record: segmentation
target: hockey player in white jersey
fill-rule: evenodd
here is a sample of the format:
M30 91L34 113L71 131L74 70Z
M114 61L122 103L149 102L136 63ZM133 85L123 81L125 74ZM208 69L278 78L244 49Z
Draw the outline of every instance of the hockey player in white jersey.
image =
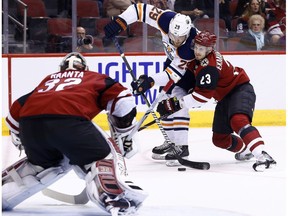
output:
M175 96L183 96L193 88L194 84L194 78L191 73L186 73L187 64L194 58L194 51L191 49L194 37L197 35L198 31L193 25L189 17L173 11L167 10L164 11L152 5L141 3L130 5L122 14L116 17L113 17L111 22L104 27L106 38L112 38L116 36L122 31L126 29L129 24L136 22L144 22L161 31L162 40L167 58L164 67L164 71L151 76L141 75L136 82L132 82L131 84L134 94L138 95L146 91L154 85L160 86L164 86L171 78L175 83L167 93L168 98ZM182 157L186 157L189 155L188 144L188 134L190 117L189 116L189 109L182 109L182 110L169 116L162 120L163 127L172 142L177 146L177 150ZM170 147L165 141L162 145L154 147L152 151L153 153L152 158L157 159L166 159L166 164L169 166L179 165L174 155L169 153Z

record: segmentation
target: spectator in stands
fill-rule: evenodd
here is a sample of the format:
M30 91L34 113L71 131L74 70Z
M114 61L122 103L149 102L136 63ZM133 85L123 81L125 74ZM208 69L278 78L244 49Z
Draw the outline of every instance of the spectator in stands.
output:
M230 32L231 30L231 21L232 17L229 8L229 4L231 0L219 0L219 17L225 21L226 27ZM205 7L205 12L209 18L213 18L214 16L214 0L203 0Z
M150 4L156 6L156 7L161 9L164 10L168 9L168 7L167 0L147 0L147 5L148 4ZM141 2L144 3L146 3L146 2L142 0Z
M135 3L145 3L156 6L156 7L161 9L164 10L169 9L167 0L135 0Z
M265 20L261 15L257 14L255 14L250 17L248 21L248 32L241 36L241 39L237 48L237 50L250 51L258 51L268 49L269 41L264 31L265 21Z
M209 18L205 12L205 5L203 0L176 0L174 6L174 10L179 13L190 16L191 20L193 21L197 18Z
M135 3L135 1L133 0L104 0L103 5L103 15L106 16L110 17L114 16L118 16L119 15L124 11L133 3Z
M281 40L282 42L283 38L285 43L286 27L286 0L269 0L267 3L266 13L267 15L268 29L267 31L270 37L270 42L274 45L281 45Z
M265 4L265 2L261 0L249 0L249 1L248 5L238 21L237 28L237 33L243 33L246 31L248 31L248 21L251 16L255 14L259 14L260 15L264 18L266 17L265 13L262 10L263 4Z
M175 11L174 10L174 8L175 0L168 0L167 3L168 9Z
M77 44L76 51L79 52L91 52L93 48L93 37L90 35L86 35L86 31L84 27L78 26L76 30L77 36Z
M238 0L237 6L235 12L234 17L232 18L237 18L241 16L243 14L249 3L249 0Z

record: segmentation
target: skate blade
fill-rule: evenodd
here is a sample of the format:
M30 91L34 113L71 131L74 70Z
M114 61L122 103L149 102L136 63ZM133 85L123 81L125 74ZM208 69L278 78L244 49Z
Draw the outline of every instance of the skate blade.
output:
M263 164L257 164L259 165L255 164L253 165L253 169L257 172L263 172L266 168L266 164L265 163Z
M153 153L152 155L152 159L157 160L165 160L165 155L167 154L161 154L163 155Z
M274 168L276 167L276 163L275 161L271 162L269 161L264 162L266 163L258 164L259 165L255 164L257 163L253 164L253 169L258 172L262 172L266 169Z
M166 161L166 166L169 167L174 167L183 166L176 160L177 161L172 160L168 160L170 161Z

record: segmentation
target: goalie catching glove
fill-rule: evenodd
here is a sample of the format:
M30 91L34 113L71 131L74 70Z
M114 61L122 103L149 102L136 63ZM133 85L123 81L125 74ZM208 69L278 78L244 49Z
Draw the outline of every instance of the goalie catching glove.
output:
M174 97L162 101L158 104L157 108L157 112L159 112L160 116L166 116L174 113L178 111L182 108L179 101L176 97Z
M149 77L146 75L141 75L138 79L138 80L131 82L131 86L133 90L133 94L135 95L139 95L145 92L149 89L153 87L154 86L154 82L153 78Z
M112 21L105 26L104 29L106 38L108 38L108 39L116 36L122 31L127 29L127 24L125 20L118 16L114 16L116 17L112 17Z

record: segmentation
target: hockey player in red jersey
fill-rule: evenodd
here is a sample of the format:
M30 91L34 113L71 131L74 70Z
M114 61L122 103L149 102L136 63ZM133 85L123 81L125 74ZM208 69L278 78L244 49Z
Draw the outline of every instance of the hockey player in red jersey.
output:
M170 114L175 112L183 108L200 108L213 97L217 102L214 114L213 127L213 135L212 140L214 145L235 153L236 160L248 160L255 156L256 161L253 165L254 171L262 171L277 163L268 153L264 151L264 141L256 127L251 125L256 98L255 92L247 74L242 68L234 66L229 62L225 60L221 54L214 49L216 41L216 36L208 31L203 31L195 37L194 46L195 59L189 64L187 72L193 73L196 81L193 92L179 99L175 97L162 101L157 110L161 115Z
M146 23L160 31L162 38L163 47L167 57L164 67L163 73L158 73L150 76L146 75L141 75L137 82L132 83L133 92L137 95L147 90L155 84L157 86L165 86L171 78L175 84L168 92L169 97L175 96L180 97L186 95L193 86L185 81L190 79L189 73L186 73L187 64L194 58L194 54L191 45L195 36L199 32L193 25L190 17L170 10L165 10L165 11L150 4L138 3L130 6L121 14L113 19L111 22L104 27L106 37L110 38L114 37L127 28L127 26L137 21ZM188 109L185 108L180 111L162 120L163 127L170 139L176 146L179 153L182 157L186 157L189 155L188 144L188 134L190 117ZM165 163L169 166L180 165L172 153L169 153L170 147L166 141L162 145L154 147L152 159L160 159L164 158L168 161Z
M127 181L127 172L124 159L122 154L134 154L132 140L124 140L135 124L136 107L133 96L129 90L109 77L89 70L85 58L79 53L74 52L67 54L60 65L60 71L49 75L31 92L17 99L12 105L6 120L15 144L20 149L24 149L27 157L17 162L2 172L2 210L10 210L29 197L47 187L63 176L73 168L77 175L86 181L86 191L90 200L104 209L111 212L116 210L123 213L130 213L137 210L147 196L145 192L131 181ZM110 124L117 136L117 144L98 126L91 121L96 116L103 110L107 111Z

